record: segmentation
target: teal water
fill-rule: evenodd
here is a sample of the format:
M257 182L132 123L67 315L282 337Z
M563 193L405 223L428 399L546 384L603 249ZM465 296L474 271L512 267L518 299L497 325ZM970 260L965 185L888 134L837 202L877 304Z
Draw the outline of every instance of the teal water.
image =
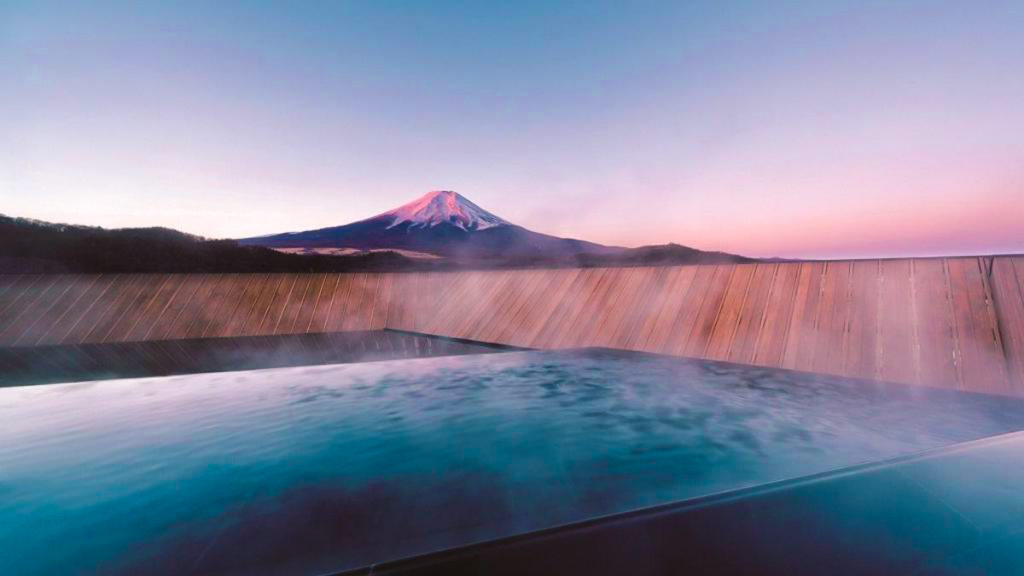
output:
M844 467L1024 428L1024 406L1017 400L893 385L879 385L782 371L605 351L524 352L1 389L0 399L0 574L318 574L725 490Z

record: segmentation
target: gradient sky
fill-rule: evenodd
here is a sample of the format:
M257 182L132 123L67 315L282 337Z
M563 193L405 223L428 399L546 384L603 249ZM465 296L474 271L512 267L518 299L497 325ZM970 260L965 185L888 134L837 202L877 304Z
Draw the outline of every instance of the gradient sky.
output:
M758 256L860 256L1024 252L1024 2L826 2L437 2L61 2L0 0L0 213L101 226L162 225L212 237L235 237L344 224L394 207L433 189L454 189L503 218L543 232L623 245L673 242Z

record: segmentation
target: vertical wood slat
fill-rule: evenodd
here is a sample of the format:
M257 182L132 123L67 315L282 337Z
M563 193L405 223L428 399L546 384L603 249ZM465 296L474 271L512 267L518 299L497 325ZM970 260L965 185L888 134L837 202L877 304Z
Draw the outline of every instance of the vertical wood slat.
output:
M141 317L149 304L158 293L163 284L168 280L168 275L152 274L147 274L140 277L130 301L114 319L112 326L102 338L103 342L118 342L125 341L132 328Z
M918 347L920 358L918 383L925 385L952 388L960 387L957 375L955 342L954 337L955 329L950 307L947 280L944 261L939 259L912 260L914 284L915 305L920 312L916 317Z
M749 284L748 291L741 309L738 324L728 354L727 359L732 362L753 364L767 312L767 306L779 264L756 264Z
M822 277L825 272L825 265L819 261L800 264L799 278L783 362L783 367L787 368L807 371L813 369L814 357L817 340L819 306L822 290Z
M591 341L596 324L601 319L605 301L607 300L611 285L617 278L615 271L605 268L600 268L595 271L591 290L582 301L582 307L577 311L572 324L563 329L558 348L572 348L585 346Z
M35 339L34 331L77 281L75 275L57 275L51 285L30 303L26 303L22 310L20 319L9 326L5 333L0 333L0 345L12 345L24 340L31 340Z
M259 280L259 287L252 305L246 316L245 322L241 329L240 335L260 335L276 294L284 279L284 274L269 274Z
M49 294L56 290L60 290L63 275L38 275L6 304L6 314L0 317L0 343L7 344L16 340L22 329L32 321L35 307L38 302L47 300Z
M629 292L632 273L634 269L629 268L619 270L607 269L607 280L601 293L600 299L596 301L588 316L589 328L584 329L582 344L588 346L603 346L609 340L619 314L625 313L625 307L621 305L620 300Z
M846 362L846 375L870 379L878 378L880 367L878 350L879 346L878 340L880 321L880 264L876 261L853 262L852 275L851 307L849 315L849 329Z
M827 264L824 270L815 337L815 351L811 369L817 372L825 373L844 374L846 357L850 282L850 262L834 262Z
M993 324L989 305L990 299L984 279L984 268L981 259L952 258L947 260L947 266L961 368L960 373L965 389L1003 393L1010 391L1002 355L1002 349L999 337L998 326Z
M246 278L250 275L237 273L222 276L211 294L211 315L192 329L193 333L197 333L199 337L214 337L222 334L226 325L230 322L243 298L246 286Z
M100 275L84 275L77 277L74 285L61 300L50 311L47 316L41 319L39 325L30 338L26 338L22 344L30 346L35 345L57 344L60 340L60 331L62 327L66 326L79 310L82 302L99 279Z
M992 263L991 279L993 295L998 316L1003 348L1006 358L1009 382L1013 391L1019 394L1024 392L1024 257L995 257Z
M545 298L543 294L538 293L538 287L546 284L545 280L551 281L557 278L557 274L550 274L546 271L530 270L525 275L523 287L510 304L508 315L508 321L499 325L494 333L494 341L508 343L521 342L525 331L522 326L525 321L530 304L535 302L538 304L551 297Z
M316 333L327 332L327 326L330 315L333 311L334 302L339 283L342 275L335 273L326 276L311 317L307 331L311 333Z
M82 326L88 330L78 342L91 343L102 342L122 314L123 310L131 304L138 293L139 284L142 280L143 274L128 274L126 275L119 275L118 279L96 304L96 314L90 318L91 326Z
M37 274L18 276L0 296L0 332L16 321L23 309L26 302L38 296L41 289L45 290L53 280L53 276Z
M722 301L708 334L708 340L704 357L709 359L720 360L727 360L741 317L742 310L746 301L755 266L751 264L741 264L734 267L723 296Z
M546 303L542 306L529 305L528 310L532 317L529 328L524 331L523 339L518 345L533 347L539 347L538 343L545 329L552 323L554 318L563 310L573 289L577 282L581 271L580 269L571 269L558 277L558 281L551 286L550 292L545 292L550 297L540 300Z
M222 292L223 286L230 279L230 275L222 274L206 274L202 283L188 303L188 307L183 316L183 321L181 331L185 338L197 338L202 336L208 325L219 312L220 299L218 295Z
M591 280L595 269L580 269L564 291L556 306L549 316L543 320L543 325L531 341L531 345L540 348L553 348L559 336L559 328L567 323L571 317L575 308L581 305L581 294Z
M675 314L667 315L674 320L668 328L669 332L663 346L657 351L669 354L686 355L693 355L688 352L687 348L691 335L695 329L699 314L703 306L713 279L719 272L719 266L695 266L684 296L682 291L679 295L680 301ZM703 354L703 347L698 352Z
M686 303L693 302L694 298L688 296L698 272L704 267L690 266L683 266L666 275L657 304L659 312L651 321L647 322L642 330L646 332L646 336L641 342L640 349L652 352L661 352L676 347L675 335L682 334L682 330L674 330L677 319Z
M881 363L880 374L883 380L889 380L899 382L916 382L917 363L914 351L914 325L915 321L910 280L910 262L906 260L892 260L881 262L881 283L880 314L884 321L880 327L881 353Z
M775 272L765 313L752 363L765 366L782 367L796 296L800 270L800 264L781 263Z

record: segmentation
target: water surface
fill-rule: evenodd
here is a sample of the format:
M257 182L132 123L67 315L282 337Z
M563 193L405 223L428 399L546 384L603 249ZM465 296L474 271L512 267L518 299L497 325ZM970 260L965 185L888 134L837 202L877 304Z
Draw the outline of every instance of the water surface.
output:
M872 461L1024 428L1024 408L1018 400L894 385L882 385L768 369L606 351L523 352L0 389L0 574L318 574L700 495Z

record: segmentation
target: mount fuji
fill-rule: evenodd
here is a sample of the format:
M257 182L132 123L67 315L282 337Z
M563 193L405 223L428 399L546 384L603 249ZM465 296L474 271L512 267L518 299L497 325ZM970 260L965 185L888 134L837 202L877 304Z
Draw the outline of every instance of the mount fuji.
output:
M239 244L265 247L285 252L343 255L355 252L394 251L409 256L440 258L457 263L491 263L501 265L542 264L595 266L602 265L634 265L702 262L747 261L743 257L717 252L706 252L675 244L629 248L603 245L576 239L558 237L535 232L514 224L482 208L458 193L451 191L433 191L407 204L364 220L340 226L241 239Z
M238 243L280 249L311 249L344 248L362 250L392 250L425 253L455 260L515 260L530 261L565 260L584 255L612 255L624 252L625 248L613 247L575 239L562 238L534 232L516 225L485 210L458 193L451 191L433 191L407 204L367 219L340 226L242 239Z

